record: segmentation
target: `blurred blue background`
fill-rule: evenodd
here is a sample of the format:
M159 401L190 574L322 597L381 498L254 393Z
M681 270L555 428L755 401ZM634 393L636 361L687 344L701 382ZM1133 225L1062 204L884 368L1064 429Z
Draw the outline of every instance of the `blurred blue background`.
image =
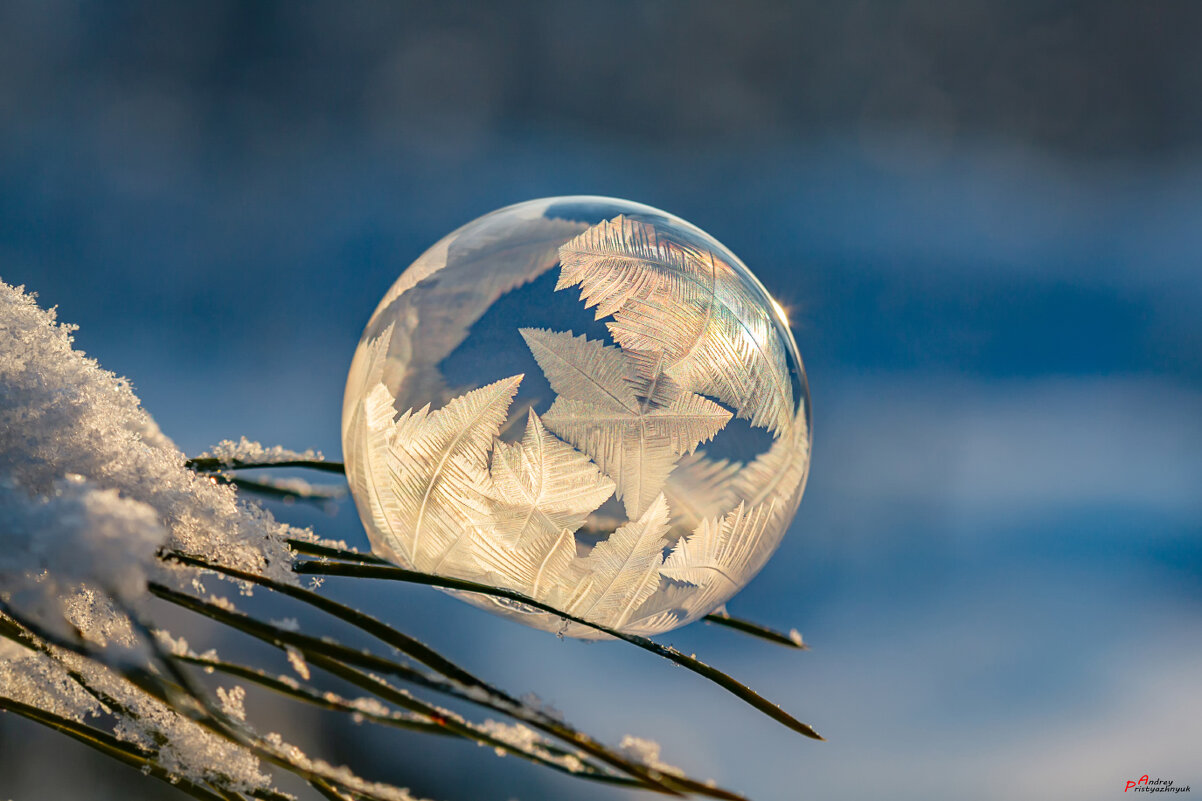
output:
M664 638L737 675L822 731L830 743L802 741L693 676L623 645L562 642L420 588L326 586L417 633L518 694L534 689L578 725L614 741L629 732L661 741L665 760L760 799L1106 799L1143 773L1202 786L1202 49L1202 4L1165 2L527 3L37 2L0 3L0 278L31 288L79 327L78 345L131 382L164 430L189 454L238 435L339 456L339 410L348 360L373 306L410 260L452 228L497 207L539 196L584 193L625 197L669 210L709 231L740 256L789 310L812 385L815 438L811 480L798 517L773 562L731 605L732 612L803 633L814 650L796 654L697 624ZM301 719L313 751L429 796L448 799L603 799L623 796L469 746L372 731L253 698L250 711L279 726ZM0 798L46 799L45 776L78 777L77 798L174 798L173 792L24 723L0 718ZM349 502L334 516L303 507L272 507L278 516L361 546L366 541Z

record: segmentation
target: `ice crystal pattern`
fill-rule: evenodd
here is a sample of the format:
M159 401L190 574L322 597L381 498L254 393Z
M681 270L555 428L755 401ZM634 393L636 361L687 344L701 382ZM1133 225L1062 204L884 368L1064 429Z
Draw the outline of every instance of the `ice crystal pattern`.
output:
M730 412L702 396L682 391L670 377L660 374L651 377L640 375L622 350L567 333L527 329L521 332L557 396L544 421L552 430L589 455L617 484L617 492L631 518L639 517L655 498L681 455L694 452L698 444L714 437L732 417Z
M502 258L495 276L475 286L451 276L435 290L458 303L458 311L433 313L434 328L455 317L436 338L435 357L462 342L469 327L499 295L560 264L555 291L579 288L581 304L605 322L614 345L570 331L523 327L519 332L555 396L541 417L533 408L510 408L525 376L516 375L458 394L446 389L434 359L416 356L409 335L426 322L404 292L435 275L456 245L453 236L426 253L389 293L381 307L414 308L361 344L349 384L363 387L346 427L349 478L377 550L407 567L503 586L597 624L623 631L652 634L692 621L723 603L764 565L795 507L807 474L809 438L804 408L797 408L781 337L774 330L769 308L727 262L705 249L662 238L653 224L620 215L590 227L564 220L539 220L531 230L539 245L532 251L511 246L499 233L467 256ZM710 459L698 448L713 439L736 416L773 434L772 447L748 464ZM412 382L394 396L384 374L389 352L407 354L407 372L441 407L404 408L414 396ZM519 611L529 624L585 638L597 632L529 608L477 596L472 602ZM612 496L627 515L605 539L590 543L578 533ZM525 416L524 433L517 442L505 442L502 431L519 425Z
M733 406L739 415L776 433L791 425L792 393L787 376L784 347L773 332L767 308L749 293L730 266L711 254L660 241L653 226L621 216L588 230L559 248L563 268L557 288L579 286L587 308L596 308L597 319L612 315L609 332L622 347L640 355L641 372L653 379L661 373L673 378L683 389L710 394Z

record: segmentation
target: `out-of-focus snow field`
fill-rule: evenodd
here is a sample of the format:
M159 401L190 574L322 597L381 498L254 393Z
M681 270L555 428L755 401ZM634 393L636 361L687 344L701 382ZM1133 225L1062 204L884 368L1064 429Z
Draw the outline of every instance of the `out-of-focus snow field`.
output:
M15 5L0 14L0 277L38 291L103 366L126 376L165 432L190 454L239 435L336 456L344 374L365 319L399 272L431 242L476 215L529 197L586 192L632 198L682 215L733 248L789 310L812 385L815 438L811 480L797 520L773 562L730 606L735 613L802 631L814 650L799 655L698 625L665 637L762 690L830 738L824 745L796 738L693 676L622 645L561 642L425 589L327 583L326 588L389 617L519 694L535 688L579 726L614 740L629 732L659 740L666 760L757 798L1099 799L1144 773L1202 786L1202 190L1202 157L1168 99L1159 144L1116 126L1110 142L1090 103L1077 110L1035 104L1035 119L1076 121L1064 136L1005 126L969 103L948 77L994 55L967 47L917 73L940 91L955 125L906 118L887 124L853 106L864 85L794 86L768 81L721 89L683 72L657 76L718 116L725 128L655 116L640 127L633 115L668 90L624 75L616 53L602 102L618 121L607 127L596 109L566 104L608 73L558 74L552 67L576 64L564 39L586 15L560 11L536 39L543 61L513 54L500 78L487 67L515 47L470 8L399 21L391 62L348 45L370 27L313 5L290 25L283 6L256 13L202 5L172 13ZM309 749L432 796L453 799L615 798L620 795L475 749L313 718ZM24 723L0 718L0 797L169 798L169 791ZM1031 3L1027 17L963 22L962 37L992 26L1077 31L1030 47L1073 56L1088 74L1101 25L1087 6L1053 12ZM337 513L272 507L278 517L363 546L366 542L349 502ZM809 127L780 115L815 94L843 91L851 110ZM754 39L735 28L725 57L716 37L710 52L735 62ZM630 26L671 34L676 20L662 9ZM886 83L889 64L847 72ZM1176 70L1202 75L1196 52ZM579 35L623 38L622 26ZM811 58L831 59L841 38Z

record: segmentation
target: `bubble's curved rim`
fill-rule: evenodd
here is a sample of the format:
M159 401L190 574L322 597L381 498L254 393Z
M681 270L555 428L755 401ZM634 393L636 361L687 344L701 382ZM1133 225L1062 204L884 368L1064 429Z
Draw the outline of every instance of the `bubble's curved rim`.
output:
M794 414L793 435L804 433L795 429L797 424L803 425L806 448L804 473L791 501L790 522L795 514L808 482L812 455L812 404L807 371L785 310L757 276L738 255L713 235L681 217L648 204L605 195L560 195L536 198L509 204L473 218L441 237L424 250L399 273L370 317L359 342L359 347L387 307L389 296L410 270L446 243L448 247L470 229L488 220L521 210L530 218L557 219L556 207L593 207L585 217L606 220L617 214L646 218L645 222L670 224L682 230L678 233L665 232L669 239L681 239L680 244L718 249L721 258L729 263L747 283L749 288L770 311L768 315L796 369L792 371L799 403ZM787 522L778 535L773 551L778 547L791 525ZM351 390L348 374L348 384L344 400L344 452L346 406ZM740 591L756 576L757 568L736 591ZM690 243L691 237L699 241Z

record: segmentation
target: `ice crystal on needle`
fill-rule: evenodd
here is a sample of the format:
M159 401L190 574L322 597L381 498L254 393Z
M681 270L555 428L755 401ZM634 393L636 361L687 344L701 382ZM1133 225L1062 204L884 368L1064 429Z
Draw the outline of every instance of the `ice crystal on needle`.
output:
M224 440L197 458L212 458L227 466L239 462L270 464L292 461L321 461L325 458L320 452L310 449L300 452L284 448L278 445L267 447L256 441L252 441L244 436L238 441Z
M625 734L618 747L624 754L638 762L651 768L667 774L683 775L681 769L661 761L661 745L656 741Z

